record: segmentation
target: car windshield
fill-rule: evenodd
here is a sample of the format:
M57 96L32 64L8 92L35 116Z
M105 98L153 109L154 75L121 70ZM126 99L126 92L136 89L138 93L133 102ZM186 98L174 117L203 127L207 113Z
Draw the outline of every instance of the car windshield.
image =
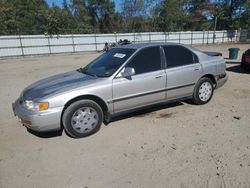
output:
M135 49L123 48L114 48L109 51L103 54L94 60L89 64L86 67L78 69L78 71L88 75L99 77L108 77L112 75L115 71L117 71L120 66L135 52Z

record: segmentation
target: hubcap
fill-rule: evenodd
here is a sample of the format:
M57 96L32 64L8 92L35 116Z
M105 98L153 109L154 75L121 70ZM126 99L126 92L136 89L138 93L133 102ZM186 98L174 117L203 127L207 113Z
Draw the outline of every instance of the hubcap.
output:
M73 114L73 115L71 119L71 124L74 130L78 132L79 133L85 133L89 132L95 128L98 123L98 118L99 118L97 113L96 110L90 107L84 107L79 109Z
M210 98L212 94L212 86L209 82L206 82L202 83L202 84L199 89L199 96L200 100L202 100L204 102L208 101Z

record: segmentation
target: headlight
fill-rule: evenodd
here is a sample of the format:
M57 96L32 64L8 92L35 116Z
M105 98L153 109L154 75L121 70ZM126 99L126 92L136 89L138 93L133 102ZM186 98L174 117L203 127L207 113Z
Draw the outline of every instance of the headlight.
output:
M42 102L36 103L30 100L28 100L24 101L24 103L25 108L27 108L29 110L36 110L40 111L47 110L49 107L49 103L47 102Z
M31 110L34 109L35 105L35 103L33 101L27 100L25 102L24 100L24 105L27 109Z

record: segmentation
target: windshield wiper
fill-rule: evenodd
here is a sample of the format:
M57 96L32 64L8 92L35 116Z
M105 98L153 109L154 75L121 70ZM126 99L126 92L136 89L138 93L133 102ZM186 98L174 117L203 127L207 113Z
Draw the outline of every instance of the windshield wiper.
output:
M78 70L77 68L77 71L82 73L86 74L83 68L79 68Z
M83 69L85 68L80 68L78 69L77 70L77 71L82 73L88 75L95 77L99 77L97 75L93 74L90 73L85 70Z

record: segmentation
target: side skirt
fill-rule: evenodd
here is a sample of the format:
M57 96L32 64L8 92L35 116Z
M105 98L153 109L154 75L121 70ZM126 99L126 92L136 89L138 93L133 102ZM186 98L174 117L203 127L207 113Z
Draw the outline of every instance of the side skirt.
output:
M159 106L159 107L164 105L176 102L181 102L187 100L192 99L192 96L187 96L189 97L184 97L176 99L171 100L163 101L162 102L149 105L147 105L145 106L132 109L119 112L111 113L113 114L107 113L105 117L105 121L104 123L106 124L112 121L112 117L113 118L124 115L125 114L127 114L138 111L145 109L151 108Z

